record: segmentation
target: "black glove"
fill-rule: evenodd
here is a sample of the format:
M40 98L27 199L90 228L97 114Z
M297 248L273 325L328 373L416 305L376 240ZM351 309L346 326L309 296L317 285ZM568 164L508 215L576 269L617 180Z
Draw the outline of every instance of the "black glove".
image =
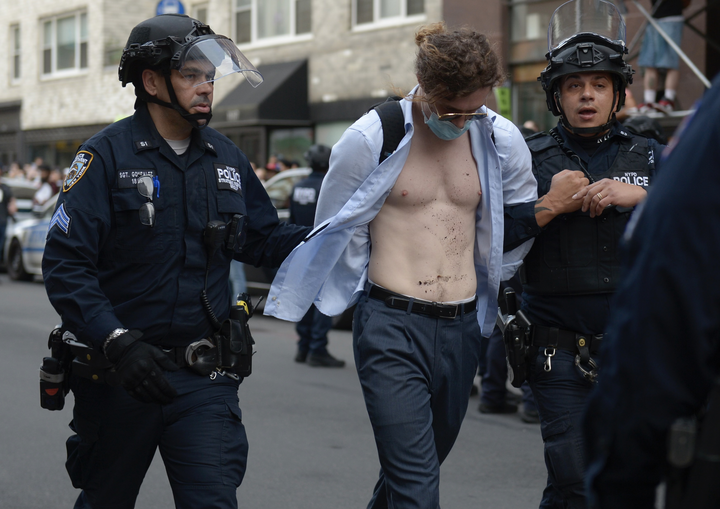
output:
M161 370L174 371L180 369L159 348L138 340L143 336L139 330L132 330L121 335L109 342L105 349L105 355L114 366L118 382L133 397L142 402L166 404L171 402L177 395L176 391L169 383L163 375Z

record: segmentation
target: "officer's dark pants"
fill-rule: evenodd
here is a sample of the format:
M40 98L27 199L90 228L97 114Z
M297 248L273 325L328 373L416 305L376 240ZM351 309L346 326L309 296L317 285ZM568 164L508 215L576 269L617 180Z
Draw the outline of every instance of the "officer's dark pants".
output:
M506 383L508 374L505 347L500 329L496 327L487 342L487 348L485 356L485 369L482 375L482 380L481 385L482 389L480 397L482 403L492 407L501 407L506 403L507 395ZM535 411L536 407L532 392L526 381L521 387L523 404L525 411Z
M540 509L577 509L586 507L583 486L585 467L585 452L581 426L581 418L592 384L584 378L575 363L575 352L558 349L551 359L551 368L549 372L543 369L547 357L543 354L544 348L540 348L532 367L529 379L541 420L541 432L544 443L548 481L540 505Z
M74 486L83 490L75 504L76 509L133 508L141 483L158 447L161 453L172 489L176 508L237 508L236 491L245 473L248 446L237 395L239 382L224 376L217 376L215 380L197 375L186 369L164 374L180 395L171 403L164 405L142 403L130 397L123 388L94 383L74 376L72 382L75 404L71 427L77 433L67 440L68 459L66 465Z
M308 311L296 325L296 331L299 335L298 350L315 354L324 354L327 350L328 339L327 335L332 327L332 318L321 313L313 304Z
M368 508L403 508L434 509L439 506L439 468L453 446L467 409L472 383L477 370L481 336L475 311L453 319L434 318L389 308L381 301L367 298L366 294L361 297L355 312L353 332L355 360L368 412L373 428L381 466L380 475Z

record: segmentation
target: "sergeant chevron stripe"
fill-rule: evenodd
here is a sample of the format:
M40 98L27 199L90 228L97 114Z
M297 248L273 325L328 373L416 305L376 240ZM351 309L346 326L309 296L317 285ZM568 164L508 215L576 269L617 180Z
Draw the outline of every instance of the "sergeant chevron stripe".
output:
M66 212L64 208L64 203L62 203L55 212L51 220L48 229L48 233L53 226L57 225L60 230L64 232L66 236L69 236L69 232L71 220L71 218Z

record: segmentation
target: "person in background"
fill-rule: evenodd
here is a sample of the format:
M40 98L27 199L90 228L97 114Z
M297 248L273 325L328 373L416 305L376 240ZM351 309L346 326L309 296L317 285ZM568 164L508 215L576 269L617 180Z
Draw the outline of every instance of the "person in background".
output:
M3 247L5 243L5 236L8 220L17 213L17 206L15 198L10 187L4 183L0 183L0 259L4 251ZM2 176L2 172L0 169L0 176Z
M530 131L535 132L539 132L540 129L535 121L531 119L528 119L530 120L526 120L523 124L522 127L529 130Z
M679 56L675 51L652 25L648 23L644 36L638 60L638 66L644 69L644 91L643 102L639 107L639 113L646 113L653 109L668 113L674 111L680 74L679 69ZM682 12L685 6L684 0L650 0L653 7L652 16L663 31L680 47L684 22ZM658 68L666 70L665 83L660 88ZM659 88L663 90L663 95L658 101L657 97Z
M25 179L26 175L21 166L18 162L12 162L9 167L7 173L7 177L11 179Z
M35 193L33 199L33 208L36 210L45 203L55 194L51 182L52 169L47 165L42 163L37 167L40 177L40 181L41 183L39 188Z
M50 174L49 183L52 189L52 194L53 196L59 192L62 187L63 177L63 173L57 168L53 168Z
M296 184L293 189L291 195L289 223L309 226L313 226L314 222L318 199L323 179L328 171L331 149L324 145L312 145L304 155L312 171L310 175ZM345 361L336 358L327 351L328 339L327 335L332 327L332 317L324 315L313 304L296 325L296 331L299 337L295 358L295 362L302 363L317 367L345 367Z

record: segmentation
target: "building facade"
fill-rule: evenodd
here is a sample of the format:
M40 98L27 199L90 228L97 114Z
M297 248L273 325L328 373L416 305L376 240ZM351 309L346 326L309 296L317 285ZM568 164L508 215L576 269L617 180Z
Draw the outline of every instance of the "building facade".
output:
M545 62L547 23L560 0L215 0L27 0L23 2L0 0L5 17L0 27L0 40L6 41L7 57L0 60L0 76L5 76L5 86L0 88L0 163L27 162L38 156L59 167L68 165L80 143L105 126L132 113L135 99L131 83L123 89L118 82L117 67L125 42L133 26L163 9L167 12L182 11L209 24L215 32L230 36L262 73L266 81L255 90L238 74L224 78L216 84L212 126L227 135L257 164L264 165L272 154L303 163L302 155L311 142L334 144L345 129L371 106L389 96L407 92L416 84L413 67L415 51L414 34L420 25L443 20L450 26L469 25L487 34L507 67L512 98L511 118L520 123L531 118L547 129L556 121L547 115L544 95L536 79ZM679 101L688 108L702 92L702 86L686 67L682 71ZM705 44L702 38L686 28L682 45L701 70L705 68ZM637 32L642 20L631 4L626 15L629 40ZM694 0L688 11L698 11L693 23L703 29L705 0ZM639 74L632 91L641 98L641 81ZM493 97L488 106L498 108Z

